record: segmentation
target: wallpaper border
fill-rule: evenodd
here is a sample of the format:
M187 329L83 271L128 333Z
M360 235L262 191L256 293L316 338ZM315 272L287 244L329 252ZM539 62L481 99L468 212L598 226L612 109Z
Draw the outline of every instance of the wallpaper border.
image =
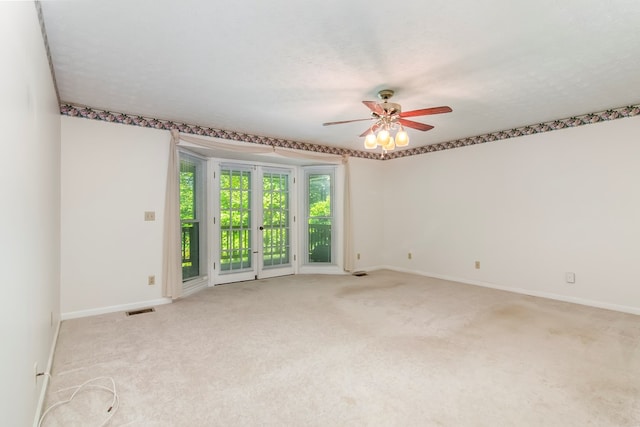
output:
M394 151L387 154L385 160L423 154L490 142L522 136L530 135L574 127L619 119L640 115L640 105L629 106L592 113L515 128L461 139L398 151Z
M277 147L363 158L381 160L388 160L480 144L522 136L535 134L640 115L640 105L633 105L551 121L451 141L402 150L388 152L383 157L379 151L369 151L353 150L250 134L146 117L130 114L114 112L66 103L61 103L60 110L63 115L164 130L176 129L183 133L272 146Z
M97 120L164 130L176 129L180 132L195 135L213 137L228 140L239 141L277 147L294 149L307 151L373 159L379 158L381 154L374 152L367 152L356 150L350 150L341 148L264 136L256 135L189 124L140 116L131 114L121 113L64 103L60 105L61 114L74 117L79 117Z

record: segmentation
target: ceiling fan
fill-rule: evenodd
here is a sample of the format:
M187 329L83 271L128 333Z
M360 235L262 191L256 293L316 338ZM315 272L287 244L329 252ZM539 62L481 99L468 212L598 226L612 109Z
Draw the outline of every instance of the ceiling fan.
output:
M394 149L396 146L401 147L408 145L409 138L403 127L411 128L422 131L427 131L434 128L433 126L407 119L407 117L411 117L445 113L452 112L451 108L447 106L434 107L402 112L400 104L389 102L388 101L393 95L395 91L388 89L378 91L378 96L383 102L369 101L362 101L371 111L371 117L362 119L349 120L323 123L323 126L327 126L362 121L375 120L375 123L359 136L366 136L364 146L368 149L374 149L378 146L382 147L384 152ZM389 132L398 128L395 138Z

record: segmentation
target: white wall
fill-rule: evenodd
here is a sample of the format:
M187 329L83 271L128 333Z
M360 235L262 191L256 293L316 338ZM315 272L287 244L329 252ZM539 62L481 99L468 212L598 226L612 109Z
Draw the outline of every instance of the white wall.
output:
M64 116L62 120L62 231L61 311L65 319L157 303L161 300L162 228L169 136L169 132ZM355 247L353 252L362 254L360 260L354 260L356 269L373 268L381 264L382 231L384 226L381 215L383 183L379 174L380 162L361 159L351 159L351 168L353 203ZM156 210L156 222L143 222L144 211ZM156 275L156 286L147 286L147 276Z
M353 251L354 269L359 270L375 269L384 263L383 229L388 225L383 216L383 208L385 203L384 190L384 177L380 174L382 162L358 158L351 158L350 163L352 214ZM360 252L360 260L356 259Z
M159 302L161 298L163 214L170 133L165 131L71 117L62 117L62 195L61 310L64 318L75 317L109 311L114 307L122 309ZM155 211L157 219L153 222L144 221L144 211ZM155 275L156 285L148 286L148 275Z
M351 181L355 269L369 270L382 266L460 281L629 311L640 311L640 288L635 286L640 268L634 258L640 235L640 193L635 190L640 174L635 162L640 156L640 146L633 141L640 128L640 117L614 121L383 162L351 158ZM68 117L62 117L62 313L69 318L155 302L160 300L162 223L169 132ZM156 210L156 222L143 222L143 211ZM577 284L565 284L565 272L576 272ZM156 274L157 286L147 286L147 275ZM482 264L479 270L473 268L476 260Z
M384 162L386 223L384 245L389 252L386 264L392 267L436 276L640 313L640 190L639 143L640 117L635 117ZM565 272L576 272L576 284L565 284ZM475 260L482 262L479 271L474 268ZM406 259L411 250L414 259Z
M2 59L0 70L0 120L2 152L0 156L0 198L2 205L0 212L0 273L3 296L0 303L0 326L1 330L0 373L2 391L0 397L0 426L26 426L32 424L44 382L42 377L35 383L34 364L43 372L46 368L59 317L59 254L60 186L59 176L60 160L60 119L58 105L46 56L34 2L1 2L0 7L0 55Z

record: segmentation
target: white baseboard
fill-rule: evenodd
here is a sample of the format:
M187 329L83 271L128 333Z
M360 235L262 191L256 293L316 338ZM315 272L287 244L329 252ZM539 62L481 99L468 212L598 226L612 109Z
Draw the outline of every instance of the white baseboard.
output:
M34 420L33 427L38 427L39 422L42 415L44 403L50 379L48 375L43 375L43 381L37 406ZM45 373L50 374L53 362L56 347L59 334L61 321L58 320L55 332L52 341L46 368Z
M386 269L389 270L401 271L391 267L385 266L369 266L367 267L362 267L354 268L354 271L360 271L369 272Z
M183 291L181 297L182 298L186 297L205 289L210 286L209 283L208 278L203 278L205 279L195 281L183 287Z
M61 320L66 320L91 316L108 313L133 310L159 305L167 304L173 301L169 298L162 298L158 299L126 304L98 308L64 313L61 314Z
M604 309L627 313L631 314L640 315L640 308L636 307L622 305L570 296L519 288L509 287L488 282L479 281L456 277L421 271L388 266L380 266L374 269L385 269L413 274L445 280L484 287L504 291L544 298ZM375 270L372 269L366 271Z
M333 266L317 267L309 265L304 265L306 266L301 266L298 270L297 274L304 275L318 274L321 275L343 275L347 274L341 266Z

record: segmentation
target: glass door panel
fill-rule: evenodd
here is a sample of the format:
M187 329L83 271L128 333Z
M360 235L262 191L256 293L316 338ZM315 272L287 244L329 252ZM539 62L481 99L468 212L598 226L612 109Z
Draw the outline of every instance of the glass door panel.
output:
M225 166L221 168L219 197L220 207L220 271L225 272L245 271L253 269L252 240L251 226L252 222L252 175L250 170L240 169Z
M290 237L289 188L289 175L288 171L278 172L263 171L262 176L263 201L262 212L262 268L267 269L290 265L291 243Z

